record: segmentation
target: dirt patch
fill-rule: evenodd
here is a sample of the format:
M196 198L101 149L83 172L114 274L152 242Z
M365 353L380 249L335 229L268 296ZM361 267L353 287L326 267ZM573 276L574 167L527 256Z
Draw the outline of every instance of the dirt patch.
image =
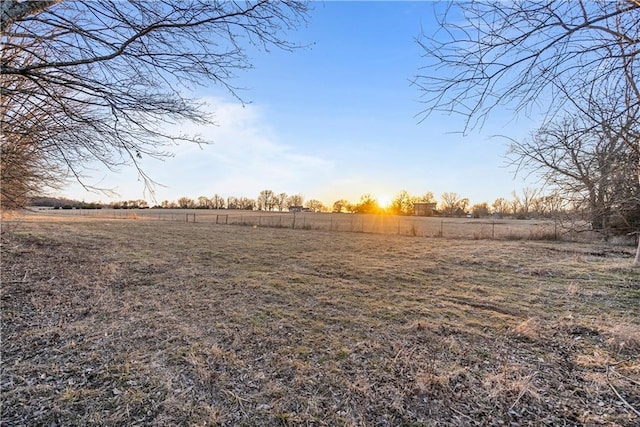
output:
M135 221L25 221L3 224L2 240L2 421L7 425L587 425L637 425L640 421L640 364L637 354L640 311L640 277L619 254L580 246L562 243L561 250L547 242L466 241L299 230L250 228L206 224Z

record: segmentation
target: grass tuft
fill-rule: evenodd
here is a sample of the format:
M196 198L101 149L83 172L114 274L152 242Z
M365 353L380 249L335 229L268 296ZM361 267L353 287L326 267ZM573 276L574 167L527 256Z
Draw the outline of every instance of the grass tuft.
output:
M542 338L543 336L544 323L540 318L536 317L532 317L516 325L514 329L514 333L519 337L532 341L536 341Z

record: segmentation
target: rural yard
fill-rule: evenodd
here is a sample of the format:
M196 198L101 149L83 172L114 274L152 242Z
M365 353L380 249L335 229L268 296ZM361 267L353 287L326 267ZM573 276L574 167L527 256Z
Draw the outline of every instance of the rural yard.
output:
M2 221L2 321L1 424L59 426L211 425L238 426L464 426L487 425L524 426L638 426L640 417L640 271L632 268L633 246L525 240L464 239L235 225L27 214Z

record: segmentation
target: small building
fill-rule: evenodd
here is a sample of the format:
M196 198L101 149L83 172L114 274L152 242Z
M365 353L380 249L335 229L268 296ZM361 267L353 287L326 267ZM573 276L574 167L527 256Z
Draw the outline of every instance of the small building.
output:
M436 210L437 203L418 202L414 204L414 216L433 216Z
M308 208L306 208L302 206L289 206L289 212L293 213L300 212L308 212L311 210Z

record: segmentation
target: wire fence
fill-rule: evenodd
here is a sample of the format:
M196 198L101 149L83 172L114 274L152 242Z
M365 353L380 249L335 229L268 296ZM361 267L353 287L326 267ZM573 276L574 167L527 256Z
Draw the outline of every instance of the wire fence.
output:
M478 219L355 214L298 212L297 213L223 210L139 209L126 210L118 209L108 209L92 210L75 209L71 210L45 210L46 215L102 218L107 219L137 219L175 222L206 223L224 225L317 230L413 236L479 239L507 239L560 240L568 237L572 233L553 220L526 220L490 218Z

